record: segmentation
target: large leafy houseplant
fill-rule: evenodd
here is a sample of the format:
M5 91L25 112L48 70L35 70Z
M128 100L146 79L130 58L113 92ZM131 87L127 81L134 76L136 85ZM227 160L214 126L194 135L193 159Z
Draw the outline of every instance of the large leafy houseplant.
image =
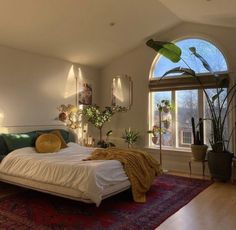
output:
M114 106L110 107L110 106L105 107L102 111L101 108L99 106L95 105L90 105L86 107L82 110L83 117L84 116L87 120L87 121L94 125L99 131L99 140L98 144L102 146L104 145L104 141L102 138L102 129L105 123L110 121L112 116L117 112L120 112L125 111L127 110L123 107L119 106Z
M215 95L211 96L205 88L201 78L188 64L186 60L181 57L182 51L176 44L170 42L156 41L151 39L146 42L146 45L152 48L157 52L161 54L172 62L176 63L181 60L185 63L186 67L176 67L166 72L160 79L170 74L176 74L187 75L193 77L197 82L200 86L204 93L208 107L209 105L210 117L207 119L210 119L212 124L211 136L209 138L209 142L211 146L212 150L208 155L208 159L210 162L209 156L216 155L213 157L220 157L220 161L223 163L216 162L213 166L209 164L210 172L217 164L221 166L226 163L221 158L222 155L226 156L229 161L227 165L228 171L227 175L218 179L228 180L231 174L231 163L233 154L228 151L229 145L235 126L231 129L230 135L226 136L224 131L226 126L227 118L232 110L233 104L233 99L236 92L236 84L233 84L228 90L223 97L224 88L225 84L228 79L222 79L213 71L211 67L208 63L197 51L195 47L190 47L189 50L202 64L206 70L214 76L215 87L216 91ZM223 113L224 108L226 108L225 113Z

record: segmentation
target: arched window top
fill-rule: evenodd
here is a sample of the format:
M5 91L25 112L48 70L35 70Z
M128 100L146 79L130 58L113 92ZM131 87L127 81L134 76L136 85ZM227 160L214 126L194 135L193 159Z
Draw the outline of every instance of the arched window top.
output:
M197 51L209 64L215 73L216 72L224 72L228 71L228 69L226 61L222 53L216 46L209 42L205 40L196 38L188 38L190 39L186 39L178 41L175 44L179 46L182 50L182 57L187 63L195 72L200 74L207 73L207 71L203 66L201 62L195 57L191 53L189 50L190 47L195 47ZM162 76L167 71L173 68L181 66L182 67L187 67L185 63L181 60L177 63L173 63L169 60L163 56L159 56L161 57L157 58L156 63L154 63L154 67L152 73L152 78L158 78Z

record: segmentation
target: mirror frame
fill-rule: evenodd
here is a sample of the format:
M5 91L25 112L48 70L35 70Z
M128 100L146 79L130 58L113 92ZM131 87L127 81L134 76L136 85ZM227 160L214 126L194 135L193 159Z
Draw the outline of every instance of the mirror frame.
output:
M133 82L130 76L129 76L125 74L120 74L122 75L118 75L112 78L111 89L111 105L114 106L120 106L124 107L128 110L130 110L133 103ZM125 106L117 104L115 95L114 94L114 86L113 81L116 79L120 79L118 78L122 78L127 80L129 84L128 87L129 90L128 95L129 95L127 99L124 100L127 100L127 106Z

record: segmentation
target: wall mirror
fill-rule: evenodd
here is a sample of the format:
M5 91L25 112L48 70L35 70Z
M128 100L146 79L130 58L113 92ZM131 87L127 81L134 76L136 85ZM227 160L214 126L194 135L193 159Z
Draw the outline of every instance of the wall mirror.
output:
M112 106L119 106L124 107L130 110L132 103L133 84L130 76L126 75L118 75L112 79Z

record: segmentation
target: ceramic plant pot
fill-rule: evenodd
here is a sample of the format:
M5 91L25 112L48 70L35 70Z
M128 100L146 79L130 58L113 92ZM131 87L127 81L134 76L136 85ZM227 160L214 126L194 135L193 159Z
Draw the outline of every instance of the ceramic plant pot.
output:
M202 161L205 160L206 156L206 154L208 146L206 145L196 145L192 144L191 147L192 155L194 159L194 160L198 161Z
M224 182L228 181L231 177L232 167L232 162L233 154L230 152L217 152L209 151L208 154L208 164L212 179L215 179Z
M154 136L153 138L152 136L152 140L153 144L157 144L159 139L158 136Z

